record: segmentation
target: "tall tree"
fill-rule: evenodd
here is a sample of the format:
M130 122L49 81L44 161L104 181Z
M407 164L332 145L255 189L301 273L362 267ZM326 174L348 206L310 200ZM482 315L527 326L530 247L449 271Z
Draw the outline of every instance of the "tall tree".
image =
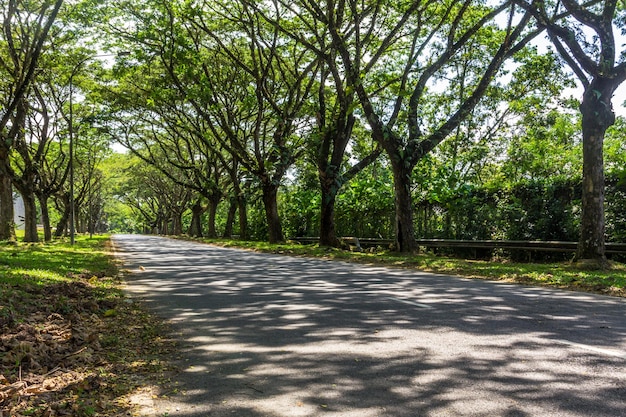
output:
M288 169L303 151L303 139L309 120L301 113L314 83L315 60L309 60L309 52L293 42L288 42L247 7L239 4L224 4L204 1L179 3L153 0L147 14L142 7L135 8L130 5L126 8L136 21L140 36L117 30L117 34L128 41L137 42L147 59L158 63L167 70L170 80L197 114L204 118L211 134L241 168L255 177L262 191L270 242L277 242L284 239L278 211L277 195L282 180Z
M292 7L291 2L281 1L266 3L245 1L270 24L298 43L307 46L321 63L316 94L311 100L310 111L315 114L315 126L308 144L314 153L313 162L318 172L318 179L321 191L319 236L321 245L336 246L340 244L336 234L335 215L335 205L338 194L342 187L366 167L377 159L382 152L381 146L376 146L359 160L346 156L351 143L355 146L354 126L360 122L357 116L358 104L354 89L348 84L346 75L336 49L333 48L328 26L314 24L314 20L305 10L299 11Z
M60 193L66 192L69 170L67 109L67 84L60 75L60 67L46 64L45 69L38 73L34 89L37 105L33 109L38 120L33 121L32 125L31 134L39 136L44 144L37 172L38 176L35 189L41 213L41 221L44 231L44 240L49 242L52 238L52 232L49 206L52 198ZM69 213L65 220L69 219Z
M0 124L0 240L15 240L13 220L12 172L9 160L10 151L19 133L25 115L19 111L25 111L23 100L34 78L37 66L50 30L53 25L63 3L63 0L24 1L17 0L0 0L2 31L0 37L0 79L2 80Z
M303 138L310 122L302 110L308 101L314 82L319 62L304 48L297 43L284 38L278 30L268 25L246 4L222 7L201 2L190 22L194 29L208 37L203 44L195 43L199 53L212 49L220 55L218 62L238 68L253 90L249 92L256 115L245 137L232 134L240 127L233 126L226 113L219 110L219 101L209 102L216 113L211 119L219 121L219 129L228 134L222 144L238 160L241 165L258 179L261 186L270 242L275 243L284 240L278 209L277 194L283 178L292 164L303 152ZM245 35L245 45L241 40L229 41L222 36L224 26L232 32ZM222 28L217 28L207 19L211 16L221 18ZM201 8L215 10L212 15L197 13ZM203 112L204 104L196 101L194 104L199 112ZM206 60L202 65L206 73L210 73ZM214 95L220 87L212 85ZM215 134L218 141L222 135Z
M222 148L215 138L204 117L193 108L179 89L172 87L172 81L166 69L156 64L151 64L149 69L140 65L124 69L124 74L114 74L119 78L119 88L111 89L106 80L101 89L112 103L107 109L109 115L103 115L103 121L107 124L106 128L114 139L130 150L135 155L161 172L179 185L194 191L198 196L192 208L193 217L191 235L202 236L201 214L209 210L208 237L217 237L215 220L218 207L226 191L226 170L237 165ZM233 183L240 180L229 175ZM204 207L207 201L209 207Z
M604 182L604 165L603 146L606 130L615 123L615 115L612 105L612 100L615 90L626 78L626 69L625 50L620 51L614 31L620 28L623 32L626 12L623 2L618 6L618 0L607 0L580 4L574 0L564 0L555 3L518 1L519 4L531 12L541 26L546 28L551 41L563 59L570 67L584 88L583 96L579 107L582 117L583 155L583 170L582 207L580 237L576 259L603 267L607 266L605 251ZM567 17L553 18L564 15Z
M23 112L25 116L21 132L15 139L13 146L15 150L12 167L12 180L22 197L25 208L25 230L24 241L29 242L38 242L37 226L39 217L37 211L36 202L41 186L45 183L44 176L44 167L47 161L47 153L53 138L53 132L51 116L48 110L48 105L40 89L35 84L32 89L34 93L34 101L21 100L25 104L18 106L18 111ZM43 212L47 218L47 207L41 207ZM52 235L46 234L46 239L50 239ZM24 105L27 109L19 109Z
M24 203L25 212L24 217L24 225L25 231L24 242L39 242L37 229L38 217L36 202L36 183L39 177L39 169L44 158L44 151L47 141L47 125L49 121L46 113L42 112L43 135L36 136L32 133L38 128L34 125L38 122L33 122L31 104L24 96L15 111L21 115L18 123L19 133L14 139L13 147L17 156L14 160L15 170L12 166L12 182L19 192Z
M316 24L327 27L331 45L341 60L348 86L354 90L373 135L388 155L394 176L396 246L399 251L410 252L418 249L414 234L411 174L417 162L451 134L476 106L507 58L511 57L536 35L536 31L528 28L530 13L521 13L509 0L490 8L479 1L415 1L392 3L382 0L357 4L345 0L323 2L303 0L284 4L297 14L303 9ZM465 95L455 103L451 112L430 126L424 117L423 107L431 97L429 91L446 85L450 66L467 45L477 40L479 47L471 51L489 57L486 63L467 74ZM497 26L495 18L509 12L503 27Z
M194 227L192 236L202 236L200 217L207 208L209 212L208 237L217 237L215 221L218 206L223 197L225 190L224 166L226 162L218 147L214 146L206 130L197 125L192 124L198 120L192 120L193 112L186 114L183 108L176 107L176 103L170 103L152 110L152 118L147 111L137 114L135 120L140 119L140 124L119 119L116 123L126 126L125 133L115 135L118 141L128 148L135 155L158 170L172 181L179 185L195 192L200 196L192 207L194 215L192 223ZM208 207L202 207L202 200L208 201Z

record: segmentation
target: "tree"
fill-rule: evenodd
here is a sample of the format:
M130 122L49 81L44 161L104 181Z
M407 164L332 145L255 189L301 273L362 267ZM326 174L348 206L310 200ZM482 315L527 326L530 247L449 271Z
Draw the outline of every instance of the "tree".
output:
M278 212L277 195L282 180L290 166L303 154L303 142L310 120L303 112L313 86L319 62L297 43L281 37L279 32L268 25L246 4L225 7L202 4L191 15L190 23L195 31L199 31L208 38L203 42L195 44L197 54L212 50L217 53L217 62L237 68L241 77L237 82L250 97L243 97L239 103L249 102L254 115L246 130L234 125L229 113L223 111L219 98L221 86L210 84L213 100L210 95L204 95L209 101L211 114L204 110L206 103L193 101L197 111L207 114L207 119L213 121L212 126L220 128L214 135L245 169L259 180L265 209L269 242L274 243L282 241L284 237ZM227 28L232 32L245 35L245 44L238 40L224 40L223 29ZM207 19L212 16L220 18L223 27L218 28ZM206 60L202 64L205 74L210 73ZM204 14L199 11L213 9L215 14Z
M624 51L619 51L614 32L619 25L623 28L626 12L617 0L607 0L581 4L573 0L563 0L550 7L551 3L518 1L520 5L532 12L539 25L546 28L550 39L558 52L574 73L584 88L584 92L579 108L582 118L583 154L583 176L581 224L580 237L576 258L602 267L607 267L605 251L604 182L604 168L603 145L607 129L616 122L611 99L616 89L626 78L626 62L624 58ZM552 16L565 16L556 19Z
M56 57L45 63L44 69L37 74L34 91L37 99L38 106L34 108L36 118L31 125L31 134L40 137L42 155L38 159L37 179L34 192L38 199L41 212L41 220L44 230L44 241L52 240L52 232L50 210L51 199L60 207L63 214L56 236L60 237L67 229L69 218L69 202L68 179L69 171L67 107L68 91L65 77L60 76L67 67L57 61ZM64 51L64 58L68 51Z
M178 235L182 234L182 215L188 208L193 194L191 190L176 183L153 166L134 156L131 162L126 165L116 188L117 197L126 204L143 219L144 226L143 231L147 233L169 234Z
M148 75L144 66L137 66L125 69L118 88L112 89L105 82L102 88L103 94L113 104L108 107L109 114L104 116L101 121L112 138L123 145L146 163L151 165L180 186L188 188L199 195L192 207L191 236L203 236L201 217L205 210L209 212L208 237L217 237L215 220L218 207L226 191L227 169L237 165L221 147L214 137L204 118L195 111L178 89L172 87L166 69L152 64ZM237 173L230 177L233 184L238 183Z
M277 242L284 239L277 206L277 194L282 180L291 164L303 153L303 139L309 119L303 117L302 110L314 81L315 62L308 60L308 52L294 43L286 43L247 7L207 2L186 3L182 4L158 0L150 2L149 14L144 13L145 9L128 6L125 10L135 18L140 36L118 30L115 34L129 41L136 42L146 59L158 63L165 69L170 81L193 111L203 118L210 131L202 134L210 134L232 158L232 162L248 174L255 177L262 191L270 242Z
M19 133L13 138L13 147L18 157L14 158L14 165L16 169L11 168L12 183L18 190L22 197L25 209L24 222L25 227L24 242L39 242L37 227L38 221L35 190L38 172L43 155L43 150L46 145L47 128L45 126L49 121L45 112L43 115L44 135L36 137L32 133L34 126L30 123L31 117L30 104L24 96L20 101L20 104L16 107L16 111L20 116L19 121L14 119L14 123L19 127Z
M12 181L22 196L25 207L25 231L24 242L35 242L39 240L37 230L38 214L35 200L39 200L45 228L45 241L51 240L51 235L47 198L58 190L58 184L52 183L46 174L50 173L49 166L48 154L55 136L52 117L49 111L49 106L42 91L36 84L32 86L34 102L22 100L27 109L22 110L25 116L24 124L21 130L21 134L16 137L13 146L15 150L12 167ZM61 153L61 164L65 158Z
M33 80L43 48L63 2L62 0L27 1L13 0L1 0L0 6L2 21L2 35L0 39L0 78L4 90L0 92L2 113L0 115L0 240L15 240L13 221L12 171L9 160L10 152L15 140L19 135L25 116L22 112L26 110L23 101Z
M314 24L312 16L294 10L289 2L280 1L269 4L254 2L246 2L270 24L294 41L307 47L320 63L319 77L316 95L311 98L310 111L315 114L315 127L307 144L314 154L312 160L318 171L318 179L321 192L319 236L321 245L338 246L339 242L336 234L335 215L335 204L340 189L365 168L376 160L383 151L378 145L374 147L359 158L349 159L346 154L351 141L354 141L354 126L359 123L356 113L358 105L354 90L348 83L336 49L331 47L332 41L328 32L328 26Z
M316 24L325 26L330 39L328 43L337 51L349 88L354 90L373 136L388 155L394 176L396 246L399 251L410 252L417 249L414 232L411 175L416 163L452 133L477 105L505 61L526 45L538 32L528 28L530 13L519 15L518 10L509 0L495 7L487 7L471 0L442 2L416 1L393 3L378 1L356 4L344 1L322 2L303 0L294 5L283 3L296 14L306 12ZM455 103L453 111L431 126L426 123L422 110L430 97L429 90L448 79L450 65L471 41L481 46L472 51L490 57L485 63L466 75L472 79L467 83L465 95ZM507 11L509 15L503 28L498 27L493 19Z
M211 146L211 141L204 130L197 131L189 118L194 115L185 114L184 109L176 108L175 104L171 103L162 107L154 118L146 118L141 125L136 124L126 129L127 134L116 135L118 140L146 163L150 164L173 182L194 192L200 196L193 205L192 236L203 236L200 216L209 208L208 237L217 237L215 222L217 208L224 195L224 160L218 148ZM209 202L208 208L202 206L203 199ZM129 121L117 120L118 124L127 124ZM144 119L147 114L137 116Z
M76 141L75 154L75 188L75 203L77 230L82 233L88 232L92 235L95 231L95 226L102 220L98 217L102 212L102 203L101 193L103 185L103 173L100 166L110 153L108 137L93 125L95 119L90 115L75 128L81 141ZM91 113L92 109L87 106L85 109Z

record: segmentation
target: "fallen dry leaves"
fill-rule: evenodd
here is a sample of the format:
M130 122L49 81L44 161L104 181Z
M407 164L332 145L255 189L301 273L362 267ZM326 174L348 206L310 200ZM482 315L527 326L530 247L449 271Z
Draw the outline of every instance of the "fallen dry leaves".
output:
M2 294L14 294L11 304L16 308L2 310L0 316L0 417L43 416L110 416L133 415L132 405L128 398L167 370L162 359L172 347L171 342L160 337L161 324L138 305L123 297L119 291L113 291L106 297L93 281L110 278L92 276L88 279L82 276L71 282L42 287L35 285L17 288L3 288Z

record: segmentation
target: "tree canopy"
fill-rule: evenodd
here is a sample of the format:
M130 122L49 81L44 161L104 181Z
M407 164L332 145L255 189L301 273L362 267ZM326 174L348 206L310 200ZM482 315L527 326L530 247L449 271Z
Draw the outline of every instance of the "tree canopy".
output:
M13 239L12 189L18 191L26 205L27 240L37 240L37 223L43 223L46 240L69 233L74 212L78 232L110 230L253 238L279 242L298 235L318 236L322 245L341 246L339 236L394 238L397 251L415 252L418 237L481 239L517 238L580 240L578 258L605 260L604 239L620 240L625 226L619 213L624 174L624 119L614 116L612 96L626 75L620 36L626 12L616 1L581 3L575 1L549 2L454 0L365 1L361 2L300 0L263 2L180 1L148 0L110 3L6 0L0 44L0 74L3 92L0 155L0 239ZM579 101L571 92L577 84L584 90ZM127 149L128 154L111 153L110 146ZM523 196L535 189L533 199Z

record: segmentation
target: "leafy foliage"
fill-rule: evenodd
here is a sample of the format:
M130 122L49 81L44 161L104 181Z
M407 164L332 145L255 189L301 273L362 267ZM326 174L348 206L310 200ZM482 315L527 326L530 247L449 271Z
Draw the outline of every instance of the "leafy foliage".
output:
M581 123L576 101L564 93L574 85L556 52L532 47L528 42L540 33L531 18L538 18L522 4L451 1L441 2L368 2L350 7L344 0L320 14L325 4L306 0L261 3L244 0L229 2L144 0L111 4L85 0L62 12L41 62L44 67L34 80L44 101L29 91L30 113L29 138L36 138L43 108L54 114L50 145L40 166L27 167L27 157L13 150L11 164L19 173L30 174L40 189L56 190L38 203L40 209L49 208L59 236L66 230L70 203L67 170L69 80L73 84L77 227L80 232L94 231L94 226L116 230L217 236L222 234L276 240L283 236L328 234L327 244L335 244L332 234L393 238L402 234L398 224L407 222L407 236L473 238L575 239L581 222L577 183L582 168ZM619 178L624 162L623 119L608 133L605 150L609 172ZM608 238L623 236L618 198L608 195ZM107 153L107 140L126 146L134 156ZM103 52L129 50L132 55L104 58L90 50L91 45ZM79 33L81 42L70 36Z

